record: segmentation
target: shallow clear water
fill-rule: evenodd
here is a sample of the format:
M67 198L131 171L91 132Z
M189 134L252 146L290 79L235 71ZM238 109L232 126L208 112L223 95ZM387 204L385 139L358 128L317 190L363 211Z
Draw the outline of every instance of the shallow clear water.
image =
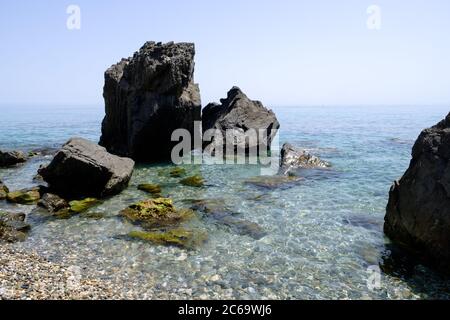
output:
M32 230L27 241L16 246L34 249L51 260L82 267L83 274L99 276L119 282L125 291L133 290L143 297L149 296L179 298L226 298L337 299L385 299L450 298L450 283L392 248L381 232L389 187L407 168L413 143L422 129L433 125L449 112L445 107L406 107L318 107L274 108L282 127L280 131L280 143L287 142L302 147L332 163L332 170L308 176L296 183L270 189L246 183L247 179L260 175L260 168L256 166L188 166L186 170L201 173L207 182L207 187L198 189L179 185L177 180L159 175L157 171L169 165L138 166L128 189L120 195L106 201L93 210L106 213L104 219L94 220L78 217L43 222L29 215ZM207 230L209 240L197 250L189 251L130 241L119 237L136 228L117 218L118 212L129 204L148 197L136 188L137 184L147 182L163 184L163 195L173 198L178 207L189 206L185 199L219 199L236 213L238 217L259 224L268 234L259 240L244 236L215 220L199 218L190 223L192 228ZM0 107L0 149L29 149L58 146L72 136L81 136L98 141L103 110L98 107L26 107L10 108ZM12 190L34 185L32 179L40 165L51 158L35 158L23 166L0 170L0 177ZM367 285L369 267L380 265L383 270L380 289L370 290ZM22 206L14 207L0 201L0 209L30 212L31 208Z

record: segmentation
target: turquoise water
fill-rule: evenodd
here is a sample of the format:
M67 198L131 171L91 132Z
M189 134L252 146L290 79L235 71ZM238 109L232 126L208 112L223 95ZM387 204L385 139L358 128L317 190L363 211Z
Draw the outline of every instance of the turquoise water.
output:
M122 290L136 292L139 297L278 299L396 299L450 298L450 283L395 249L383 235L382 228L390 183L401 176L409 164L411 148L420 131L444 118L449 111L447 107L367 107L285 107L274 108L281 125L279 140L304 148L332 163L333 169L324 173L309 175L299 182L272 188L263 188L246 182L260 174L260 167L247 165L186 167L193 172L200 172L207 181L207 187L198 189L181 186L176 179L164 178L157 172L168 165L138 165L128 189L118 196L108 200L94 210L105 213L105 219L93 220L77 217L67 220L40 221L29 214L32 230L27 241L16 245L20 247L32 248L51 260L81 267L84 274L98 276L118 282ZM137 200L148 197L135 187L143 182L162 183L163 195L173 198L177 206L187 207L186 199L218 199L241 218L259 224L268 235L259 240L241 234L217 221L199 218L191 226L208 232L210 238L203 246L193 251L151 245L147 243L129 241L119 236L136 228L117 218L118 211ZM0 149L19 149L28 150L44 147L57 147L73 135L98 141L103 111L101 107L0 107ZM0 170L0 178L12 189L27 187L34 184L32 179L39 165L50 161L50 157L37 157L21 167ZM380 289L370 290L367 285L369 266L382 266ZM30 207L14 207L0 201L0 209L30 212Z

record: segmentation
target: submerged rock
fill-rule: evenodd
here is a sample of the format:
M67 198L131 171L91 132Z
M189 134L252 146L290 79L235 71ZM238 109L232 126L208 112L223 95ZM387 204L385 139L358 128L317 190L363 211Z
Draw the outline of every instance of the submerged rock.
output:
M47 193L42 196L38 203L38 206L45 209L49 212L52 213L57 212L64 209L67 209L69 206L68 202L64 199L60 197L57 195L49 193Z
M35 204L39 201L40 197L40 192L38 188L35 188L31 189L25 189L17 191L9 192L7 195L7 201L13 203L27 205L31 205Z
M123 158L110 154L103 148L87 140L79 138L71 138L55 156L50 164L46 167L39 169L39 173L48 184L51 190L55 193L66 198L99 197L104 197L117 194L127 187L134 168L134 161L128 158Z
M208 199L204 200L193 200L192 203L191 209L204 213L204 218L211 219L216 223L224 225L230 228L234 232L243 236L248 236L254 239L258 240L267 235L267 234L261 226L256 223L243 219L234 217L239 214L226 206L223 199Z
M30 229L30 225L25 222L26 215L21 213L8 213L0 211L0 242L14 242L21 241L25 240L27 233Z
M282 148L281 153L281 159L280 170L281 174L292 174L294 170L299 169L307 169L328 168L332 166L328 162L324 161L319 158L315 156L310 154L304 150L295 147L288 143L285 143Z
M69 202L70 211L74 213L81 213L86 211L92 207L97 205L101 202L98 199L94 198L85 198L87 199L80 200L76 200Z
M187 220L193 217L193 212L190 210L175 208L171 199L162 198L158 198L139 202L128 207L120 212L120 215L124 217L133 223L141 224L147 228L152 228L171 225L175 225L179 223Z
M17 164L26 162L26 157L24 153L19 151L14 151L2 152L0 149L0 167L4 167L16 165Z
M282 176L277 175L273 176L258 176L248 179L243 183L254 186L260 189L267 190L284 189L288 189L293 187L303 180L303 178L292 176Z
M386 234L394 243L398 244L428 261L436 266L448 271L450 264L450 113L445 119L436 125L423 131L415 143L412 152L412 159L409 167L401 179L393 184L389 193L389 199L385 221L384 230Z
M224 140L228 133L232 133L233 138L226 141L230 144L230 150L240 150L247 153L251 150L255 150L253 155L259 154L264 155L270 150L271 142L280 126L275 114L270 110L266 109L261 102L251 100L237 87L233 87L228 93L226 99L221 99L221 104L213 103L209 104L203 109L202 122L203 132L212 129L220 131L222 137L214 137L210 143L205 143L204 147L213 150L225 149L226 144ZM246 133L249 134L251 129L256 130L255 132L261 131L261 135L254 139L246 140ZM256 147L258 150L256 154Z
M144 191L151 194L157 195L161 193L162 191L161 186L156 184L140 184L139 186L138 184L138 189L142 191Z
M194 82L194 61L195 49L193 43L169 43L165 44L148 42L130 58L122 60L108 69L105 73L104 95L106 114L102 126L102 133L100 144L106 147L109 152L123 156L127 156L139 161L148 161L167 160L171 158L171 150L178 143L170 141L173 130L182 128L188 130L193 137L195 128L194 121L201 121L201 102L199 88Z
M182 177L186 175L186 169L179 167L175 167L177 168L174 168L169 171L169 175L173 178L178 178Z
M188 177L179 181L183 185L193 187L203 187L204 185L204 179L200 175L196 175L194 176Z
M6 199L7 195L9 192L9 190L7 186L3 184L3 183L0 179L0 200L2 200Z
M177 229L161 230L149 232L139 231L132 231L127 235L131 238L150 242L154 244L161 245L175 246L187 249L193 249L199 246L204 243L207 239L207 233L202 231L195 231L182 228L175 228Z

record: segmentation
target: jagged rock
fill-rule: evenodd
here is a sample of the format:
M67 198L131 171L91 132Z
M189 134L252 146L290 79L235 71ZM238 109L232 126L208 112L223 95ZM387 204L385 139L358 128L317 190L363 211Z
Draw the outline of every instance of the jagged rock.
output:
M171 199L162 198L158 198L139 202L128 207L120 212L120 215L135 224L141 224L146 228L152 229L156 227L176 225L177 224L193 217L193 213L191 210L179 209L175 208Z
M104 96L106 108L106 115L103 121L100 144L106 147L109 152L123 156L127 156L139 161L154 161L170 159L172 149L177 143L171 141L172 132L176 129L183 128L194 134L194 121L201 121L201 102L199 88L193 81L195 48L193 43L169 43L165 44L148 42L130 58L124 59L107 70L105 76Z
M315 156L310 154L304 150L295 147L288 143L285 143L282 148L281 153L280 174L290 174L297 169L306 169L327 168L331 166L328 162L324 161L319 158Z
M221 104L213 103L208 104L203 110L202 123L203 132L212 129L219 130L222 135L213 137L212 141L204 143L204 148L214 155L220 149L225 155L226 143L229 145L229 149L248 153L265 155L270 148L271 143L280 126L275 114L270 110L266 109L261 102L251 100L237 87L233 87L228 93L226 99L221 99ZM254 129L254 132L262 131L258 139L250 140L246 139L246 133L250 134L250 129Z
M73 138L68 141L56 155L48 166L41 168L38 172L49 185L50 190L54 193L69 199L77 199L85 197L104 197L114 195L120 192L127 187L133 171L134 165L134 161L128 158L122 158L108 153L106 149L87 140L79 138Z
M401 179L395 182L390 191L384 228L386 234L393 242L398 244L438 267L447 270L450 265L450 113L444 120L431 128L424 130L416 141L412 151L412 159L409 167Z
M38 206L43 208L47 210L48 212L53 213L57 212L64 209L67 209L69 206L68 202L64 199L60 197L57 195L49 193L47 193L42 196L38 203Z
M26 157L24 153L19 151L14 151L2 152L0 149L0 167L4 167L11 166L21 163L26 162Z
M2 200L6 199L7 195L9 192L9 190L7 186L3 184L3 183L0 179L0 200Z
M25 222L26 215L22 213L8 213L0 211L0 242L12 242L23 241L26 237L26 235L30 228L30 225Z

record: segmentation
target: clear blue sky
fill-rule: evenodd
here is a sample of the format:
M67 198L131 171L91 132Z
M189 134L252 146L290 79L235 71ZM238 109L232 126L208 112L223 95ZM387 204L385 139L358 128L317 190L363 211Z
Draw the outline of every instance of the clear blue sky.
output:
M450 104L450 1L446 0L327 0L302 1L298 0L228 0L224 1L198 0L75 0L71 1L41 0L1 0L0 8L0 104L89 104L102 105L103 74L105 69L122 58L129 56L147 40L164 41L191 41L196 43L196 81L200 83L203 104L218 100L234 85L238 85L252 98L261 100L268 106L294 105L421 104ZM66 9L71 3L81 7L81 31L69 31L66 27L67 14ZM367 29L367 7L374 3L382 9L381 30L377 31Z

